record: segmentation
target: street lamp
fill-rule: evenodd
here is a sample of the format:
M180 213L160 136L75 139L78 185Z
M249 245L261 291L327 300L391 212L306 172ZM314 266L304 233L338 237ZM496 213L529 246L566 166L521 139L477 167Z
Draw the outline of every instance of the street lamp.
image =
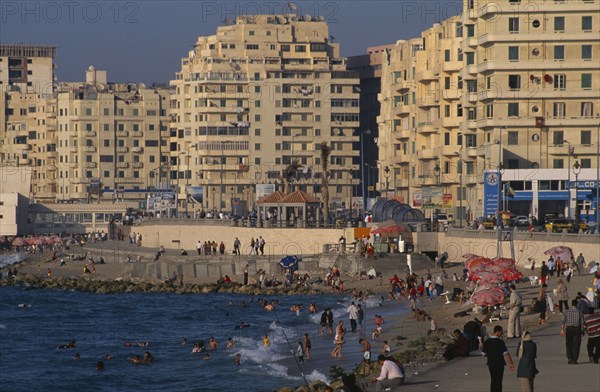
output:
M213 209L215 209L216 212L215 205L215 198L216 188L214 187L212 187L212 203Z
M436 165L434 166L434 170L436 177L436 183L439 188L440 182L440 170L441 170L439 165L439 161L436 161Z
M231 140L225 140L221 142L221 155L220 176L220 199L219 210L220 212L222 207L223 201L223 174L224 166L223 168L225 158L224 157L224 148L225 144L230 144L234 142Z
M386 166L384 169L384 176L386 180L386 199L388 199L389 183L390 170L389 166Z
M563 140L563 144L568 144L568 161L567 170L568 174L567 185L568 196L567 211L567 218L571 219L571 202L570 183L571 177L569 168L571 167L571 161L572 149L571 144L568 140Z
M361 168L361 178L362 186L363 208L363 215L366 213L367 195L365 191L365 185L364 164L365 166L364 157L364 136L369 134L370 136L371 132L370 130L366 130L360 133L360 146Z
M459 216L460 226L462 229L463 225L463 199L464 195L463 190L463 171L462 167L463 163L462 158L460 158L458 163L459 183Z
M230 189L232 196L232 211L234 215L237 215L237 204L238 203L234 204L234 200L236 197L236 195L234 187L232 186Z
M197 148L198 144L194 144L187 147L187 160L185 176L186 178L185 201L185 215L187 219L188 213L188 207L189 195L188 191L189 185L189 177L191 176L190 163L190 149L193 148Z
M370 167L369 163L364 163L364 167L365 165L367 168L367 196L371 195L370 194L370 189L369 191L370 185L370 177L371 169L370 171L371 165ZM366 204L365 202L364 206L365 212L366 210Z
M575 187L576 192L575 197L576 202L575 207L575 218L576 222L579 222L580 215L579 211L578 190L579 186L578 181L578 177L581 171L581 166L579 162L580 161L575 161L574 165L573 166L573 173L575 174L575 178L576 182Z
M296 137L301 136L303 136L301 134L297 134L292 136L292 140L291 151L292 152L291 157L290 165L293 165L294 163L295 156L294 151L295 141ZM290 193L293 192L293 188L294 178L290 178L289 181L289 188Z

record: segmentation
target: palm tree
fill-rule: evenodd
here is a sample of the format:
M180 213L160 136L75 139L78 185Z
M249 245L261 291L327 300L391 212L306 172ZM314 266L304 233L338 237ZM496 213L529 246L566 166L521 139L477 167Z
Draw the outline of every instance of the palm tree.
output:
M331 154L331 149L326 142L322 142L320 147L321 153L321 168L322 172L321 181L322 182L321 189L322 196L324 207L323 206L324 222L326 226L328 224L329 216L329 193L327 171L329 162L329 158Z

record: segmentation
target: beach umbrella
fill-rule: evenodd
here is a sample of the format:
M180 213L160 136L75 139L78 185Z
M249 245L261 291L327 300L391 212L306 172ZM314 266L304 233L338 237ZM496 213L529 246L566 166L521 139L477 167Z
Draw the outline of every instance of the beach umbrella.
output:
M523 274L517 270L513 268L508 268L502 271L502 277L505 282L508 282L518 280L522 278Z
M481 306L491 306L499 304L505 299L504 293L501 288L495 287L485 287L480 290L475 291L471 297L471 302Z
M286 256L281 259L279 263L281 267L286 268L294 269L298 266L298 262L299 260L297 256Z
M12 245L18 247L26 245L27 243L25 239L21 237L17 237L12 241Z
M478 281L480 285L492 285L492 286L502 282L503 278L501 274L496 272L485 271L483 272L475 273L473 277L473 281Z
M54 242L52 238L50 237L43 237L43 243L46 245L52 245Z
M480 264L488 264L492 261L490 259L482 256L475 258L470 260L467 265L467 268L471 269Z
M499 257L501 258L496 258L492 259L493 264L496 266L500 266L506 268L514 268L517 262L513 259Z
M37 237L29 237L25 239L26 243L29 245L35 245L37 240Z
M545 255L553 256L555 258L559 257L563 260L570 260L572 257L572 250L570 247L562 246L557 246L549 249L544 252Z

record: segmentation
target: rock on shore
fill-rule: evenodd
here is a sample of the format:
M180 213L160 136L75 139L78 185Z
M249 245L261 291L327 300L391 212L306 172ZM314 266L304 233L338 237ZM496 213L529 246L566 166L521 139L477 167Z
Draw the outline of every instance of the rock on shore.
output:
M40 289L48 289L71 290L101 294L110 294L140 292L153 293L196 294L221 293L235 293L251 295L312 295L321 294L318 290L309 287L293 288L278 287L261 289L256 285L243 285L235 282L218 284L214 283L206 284L186 284L156 283L128 280L95 280L83 278L67 278L63 277L51 278L41 278L31 274L25 274L10 278L4 278L0 280L0 286L7 286L12 285Z

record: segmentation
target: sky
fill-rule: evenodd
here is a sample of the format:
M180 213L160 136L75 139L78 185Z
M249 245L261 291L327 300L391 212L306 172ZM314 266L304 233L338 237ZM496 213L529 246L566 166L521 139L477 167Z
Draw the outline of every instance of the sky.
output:
M0 44L44 44L57 46L57 73L59 81L84 81L84 71L90 65L107 70L110 82L123 82L168 83L179 69L181 60L193 46L198 36L213 35L225 18L233 19L238 15L249 15L290 12L287 1L266 0L250 1L173 1L155 0L131 1L97 0L21 1L1 0L0 5ZM330 26L330 33L341 46L342 56L349 56L366 53L367 47L393 43L398 40L412 38L435 23L461 12L462 0L428 0L346 1L309 0L294 2L300 15L322 15Z

